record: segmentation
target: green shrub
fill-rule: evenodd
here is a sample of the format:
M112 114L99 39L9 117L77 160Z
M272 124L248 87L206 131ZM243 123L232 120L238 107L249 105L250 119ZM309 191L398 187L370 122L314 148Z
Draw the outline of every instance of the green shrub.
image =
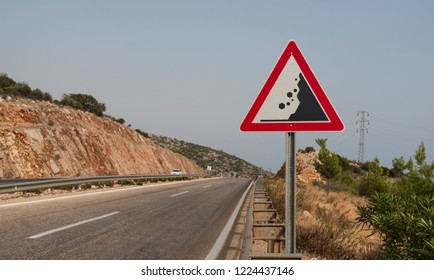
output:
M148 138L149 138L149 134L146 132L139 130L141 129L136 129L134 130L143 136L143 137Z
M415 195L405 196L400 196L389 193L373 193L367 207L358 207L359 213L357 220L362 227L366 225L372 229L372 234L378 233L382 237L383 244L381 249L384 259L434 259L434 196L419 196Z
M369 196L375 192L389 192L391 185L388 180L387 176L383 175L383 169L380 165L379 159L376 156L373 161L369 163L367 172L359 178L359 183L358 181L357 189L360 195Z
M116 119L115 117L115 121L123 125L123 123L124 125L126 121L124 121L126 120L122 118L118 118Z
M412 158L409 159L407 163L403 167L401 166L402 162L400 164L400 169L397 170L400 171L404 174L396 184L394 190L396 193L404 195L414 194L423 195L434 195L434 162L428 163L426 161L426 155L424 143L422 142L417 149L414 156L416 163L414 163Z
M41 100L52 101L52 97L49 93L40 91L42 90L36 89L32 90L29 85L23 82L16 83L13 79L9 78L7 74L0 73L0 91L4 93L8 96L15 96L33 99L37 100Z
M103 116L106 109L106 107L104 103L100 103L97 99L92 96L87 94L76 93L74 94L65 94L60 102L62 105L66 105L72 107L76 109L85 111L90 112L98 116Z
M7 74L1 73L0 74L0 88L5 89L12 86L16 84L16 83L13 79L9 78Z

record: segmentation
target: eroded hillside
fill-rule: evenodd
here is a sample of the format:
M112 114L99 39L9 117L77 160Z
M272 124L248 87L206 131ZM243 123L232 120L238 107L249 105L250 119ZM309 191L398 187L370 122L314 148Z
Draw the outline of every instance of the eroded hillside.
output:
M47 102L8 97L7 99L0 98L0 178L24 178L81 176L125 174L159 174L170 173L171 169L180 168L186 173L204 173L203 169L186 157L161 147L129 128L106 118L98 117L90 113L81 111Z

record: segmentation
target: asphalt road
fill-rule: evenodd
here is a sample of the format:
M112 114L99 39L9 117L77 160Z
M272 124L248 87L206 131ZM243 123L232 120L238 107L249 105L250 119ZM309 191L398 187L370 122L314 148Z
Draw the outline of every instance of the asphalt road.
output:
M250 181L246 179L227 179L200 180L134 187L125 189L70 195L63 197L54 197L42 200L0 205L0 259L123 259L127 260L146 259L205 259L247 187Z

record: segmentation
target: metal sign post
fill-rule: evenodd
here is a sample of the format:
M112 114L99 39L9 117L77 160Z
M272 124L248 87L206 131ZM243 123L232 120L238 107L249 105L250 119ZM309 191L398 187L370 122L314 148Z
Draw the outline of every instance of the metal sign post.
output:
M285 133L286 161L286 166L285 195L286 193L285 202L285 210L286 208L285 217L285 253L292 254L296 254L296 228L295 224L296 218L296 171L295 164L296 166L295 138L295 132Z

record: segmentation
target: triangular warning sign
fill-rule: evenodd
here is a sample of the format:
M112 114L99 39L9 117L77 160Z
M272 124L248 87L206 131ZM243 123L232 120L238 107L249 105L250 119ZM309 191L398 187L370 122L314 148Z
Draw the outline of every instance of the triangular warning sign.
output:
M298 47L294 41L290 41L286 47L247 115L239 128L243 131L283 131L287 132L306 131L342 131L345 127L313 73Z

